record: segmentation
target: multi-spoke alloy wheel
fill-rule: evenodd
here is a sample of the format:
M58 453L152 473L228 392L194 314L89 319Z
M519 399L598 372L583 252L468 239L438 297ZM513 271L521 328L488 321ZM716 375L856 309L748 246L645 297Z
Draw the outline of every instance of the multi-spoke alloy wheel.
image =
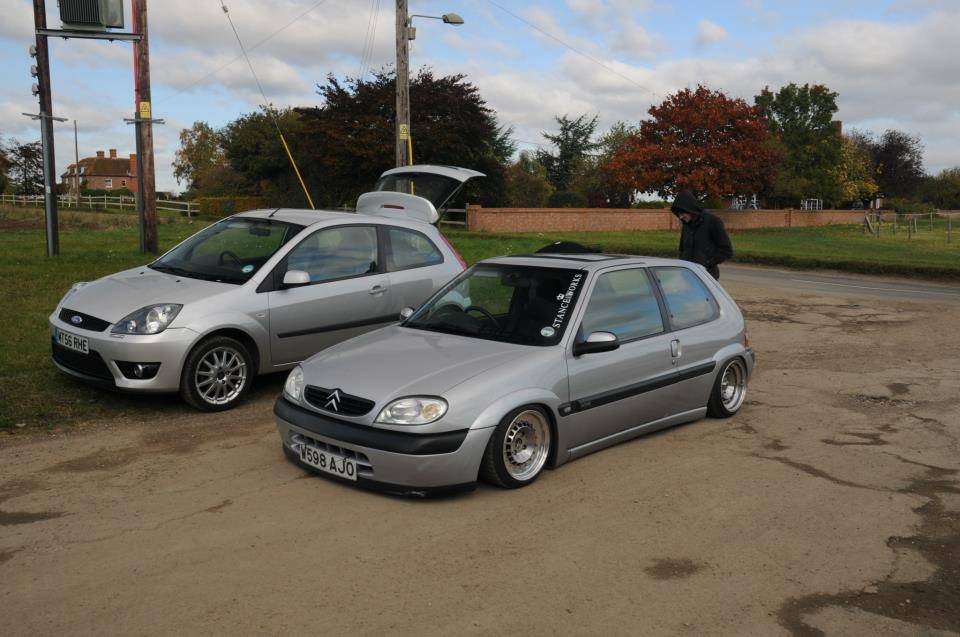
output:
M745 398L747 385L747 369L743 360L738 357L727 362L718 376L708 407L710 415L718 417L729 417L736 413L743 404Z
M192 350L185 361L181 383L181 395L192 405L200 409L211 411L228 409L238 402L248 389L255 370L251 356L245 346L235 339L227 337L214 337L201 343Z
M482 469L483 476L498 485L511 488L524 486L535 480L547 462L551 446L551 429L547 416L540 407L531 406L514 410L503 419L492 435L485 454Z
M200 360L194 379L197 391L204 400L213 405L222 405L230 402L241 392L246 382L247 374L247 366L239 352L231 347L218 347L207 352L205 356Z

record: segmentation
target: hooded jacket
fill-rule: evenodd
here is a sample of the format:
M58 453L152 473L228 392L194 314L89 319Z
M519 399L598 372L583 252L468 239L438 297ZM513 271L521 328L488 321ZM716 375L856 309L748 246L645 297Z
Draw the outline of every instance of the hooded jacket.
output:
M719 270L718 265L731 257L733 253L732 244L721 219L701 208L695 196L687 189L678 194L671 208L672 212L679 217L681 212L691 213L695 217L689 222L682 222L682 228L678 255L681 259L697 263L705 267L715 279L719 279Z

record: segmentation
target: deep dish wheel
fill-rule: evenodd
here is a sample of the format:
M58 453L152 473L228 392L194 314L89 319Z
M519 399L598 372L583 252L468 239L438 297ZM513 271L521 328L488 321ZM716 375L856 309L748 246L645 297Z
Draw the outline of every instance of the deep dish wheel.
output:
M722 368L716 379L708 406L708 415L719 418L724 418L732 416L741 408L745 398L747 386L747 370L746 365L742 358L737 357L727 362Z
M494 484L504 488L518 488L533 483L540 474L548 459L552 442L552 432L549 419L545 411L537 406L525 406L512 411L503 418L488 441L481 467L481 477Z
M184 400L196 408L206 411L221 411L234 407L249 390L254 372L252 357L244 345L235 339L224 336L215 336L199 343L188 355L181 375L180 392Z

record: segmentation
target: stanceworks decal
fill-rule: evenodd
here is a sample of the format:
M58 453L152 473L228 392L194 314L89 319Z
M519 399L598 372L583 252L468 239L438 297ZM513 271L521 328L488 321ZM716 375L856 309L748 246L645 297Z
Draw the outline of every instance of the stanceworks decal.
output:
M567 317L569 308L578 289L583 277L583 273L577 273L572 278L565 293L557 294L557 299L560 303L555 317L552 324L552 328L560 329Z

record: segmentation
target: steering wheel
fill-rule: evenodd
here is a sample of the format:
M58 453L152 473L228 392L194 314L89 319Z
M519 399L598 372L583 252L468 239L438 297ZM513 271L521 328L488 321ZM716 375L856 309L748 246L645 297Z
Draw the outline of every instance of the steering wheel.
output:
M484 308L475 305L471 305L463 309L464 313L468 313L472 311L475 311L483 315L491 321L498 330L502 330L501 326L497 320L489 311Z
M233 251L225 250L220 253L219 258L219 265L226 265L224 258L225 256L228 257L237 263L237 264L242 266L242 261Z

